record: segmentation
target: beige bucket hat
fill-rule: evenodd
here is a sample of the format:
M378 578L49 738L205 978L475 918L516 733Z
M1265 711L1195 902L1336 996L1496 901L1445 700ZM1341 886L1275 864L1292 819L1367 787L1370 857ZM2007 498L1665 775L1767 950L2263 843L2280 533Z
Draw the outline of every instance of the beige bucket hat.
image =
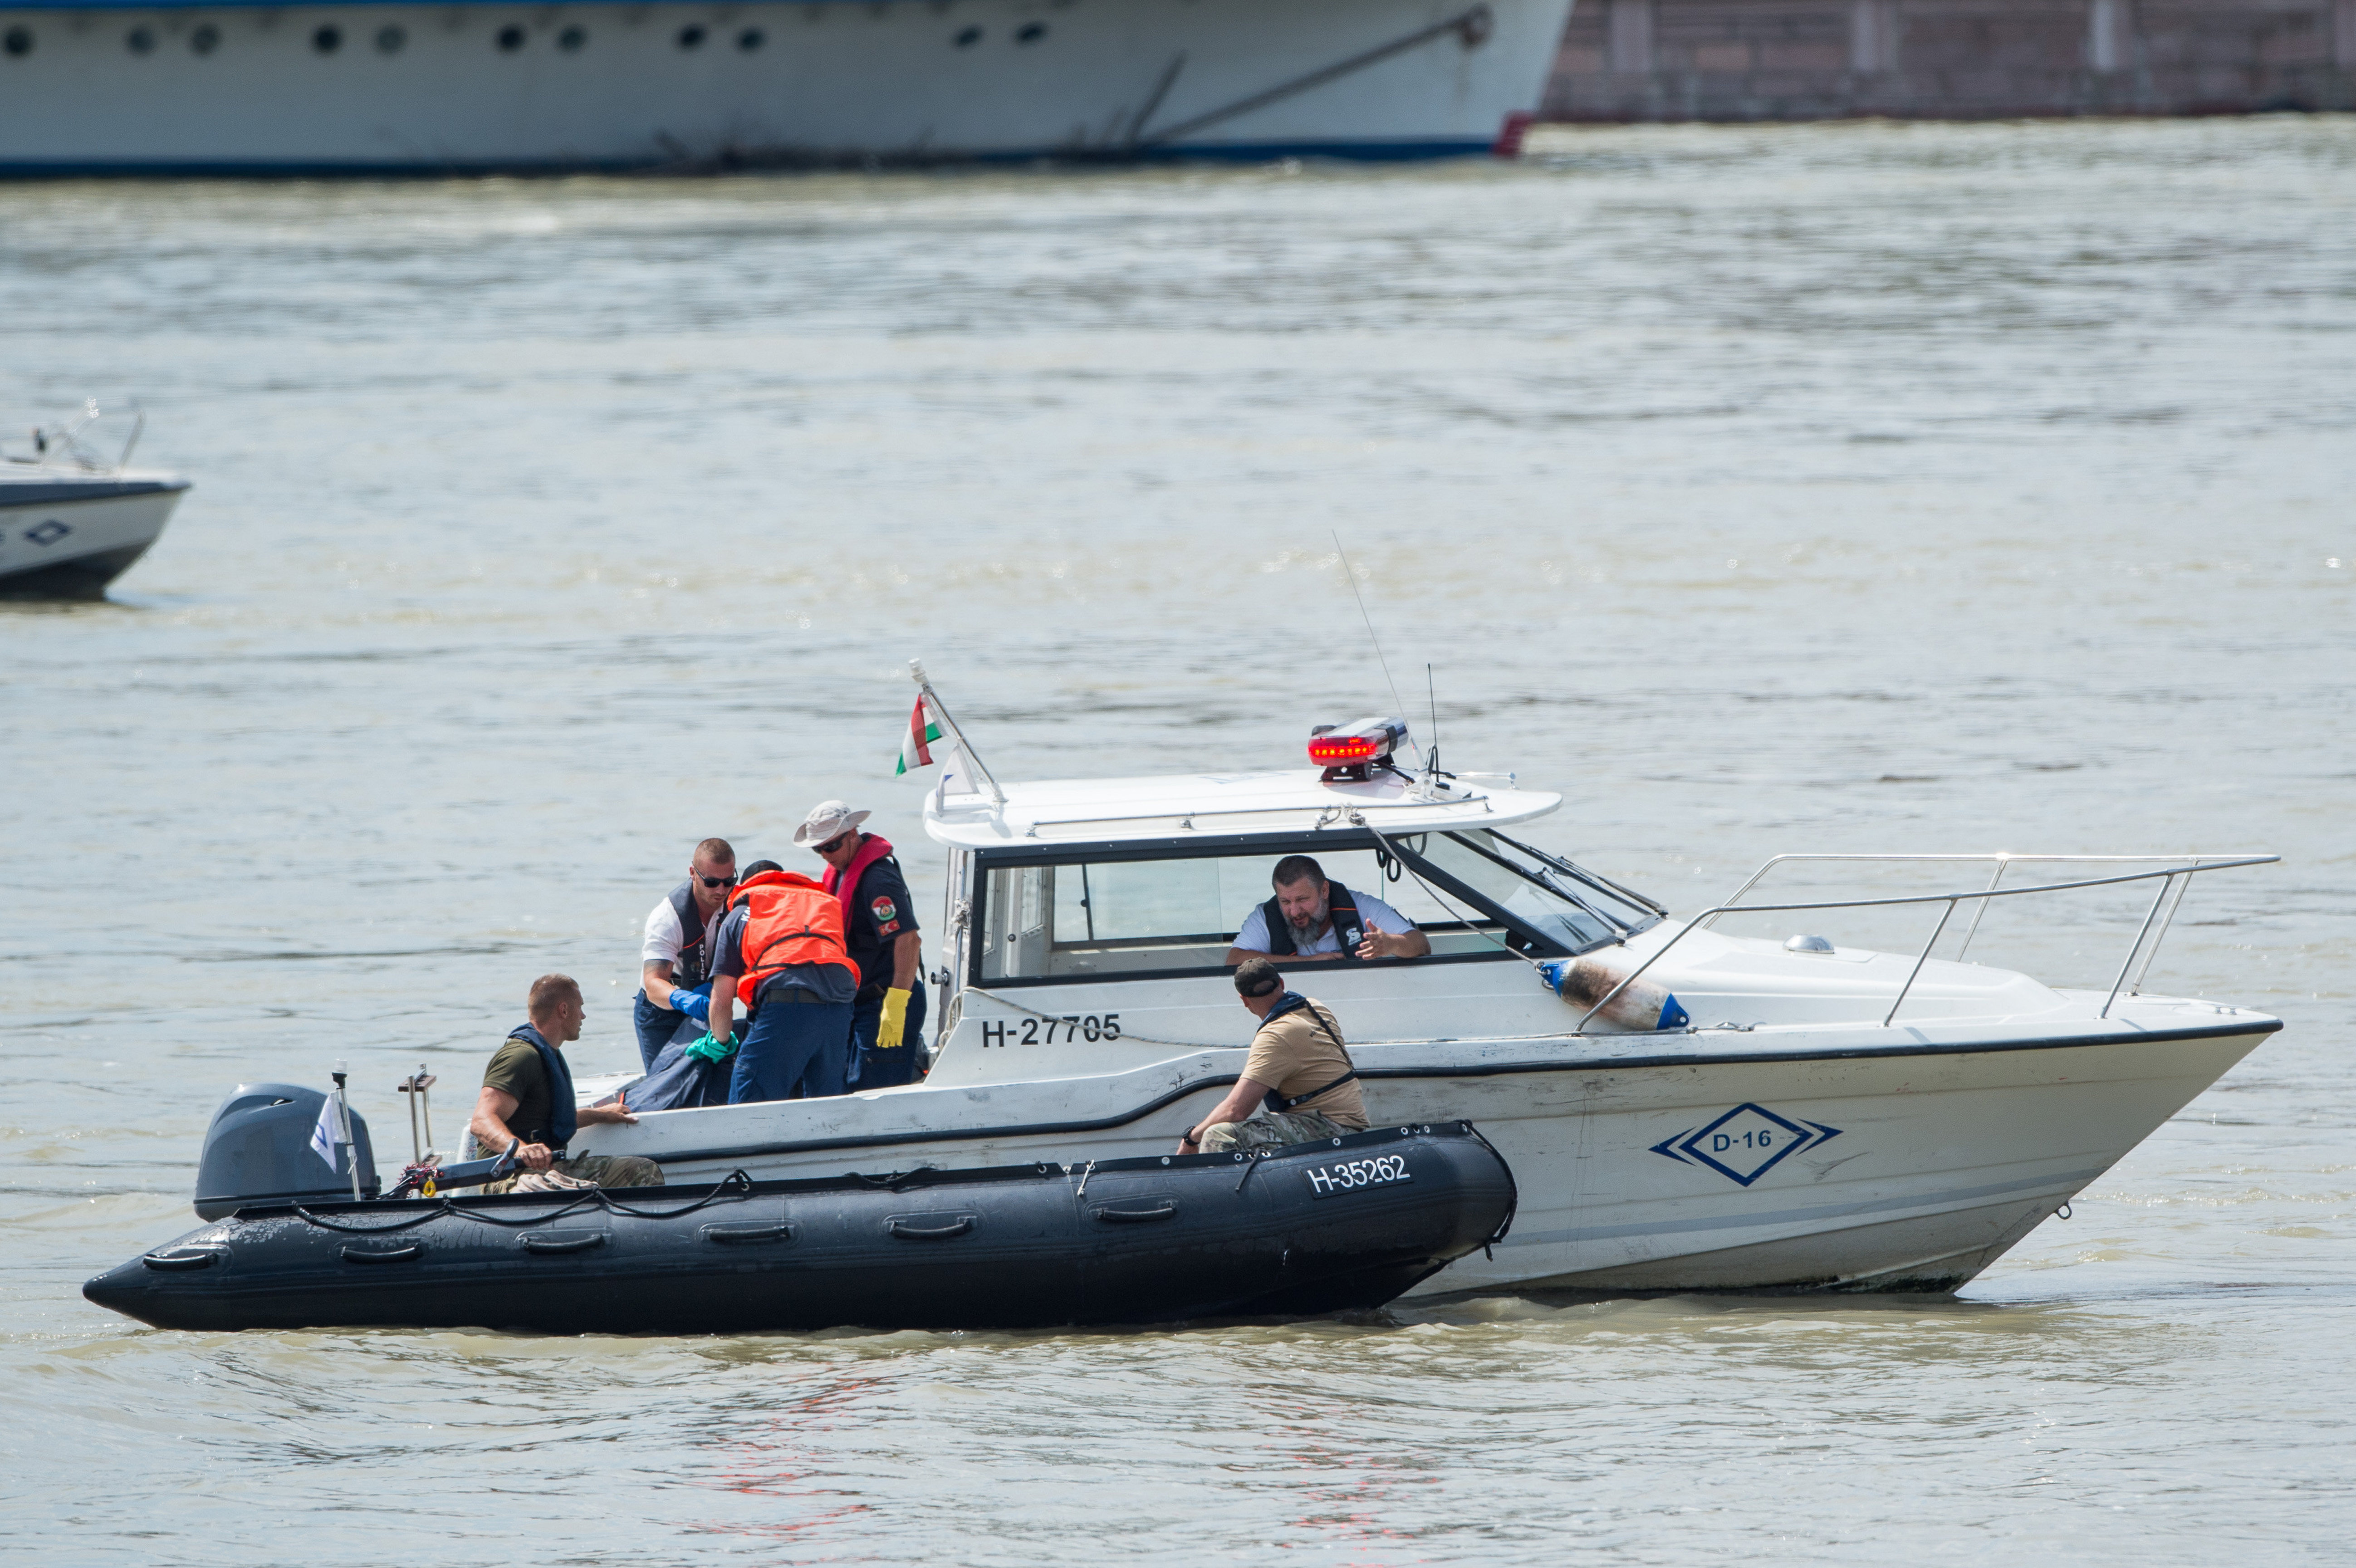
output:
M857 829L872 814L866 811L852 811L844 801L827 800L813 808L805 820L794 832L792 841L796 845L812 845L828 843L842 832Z

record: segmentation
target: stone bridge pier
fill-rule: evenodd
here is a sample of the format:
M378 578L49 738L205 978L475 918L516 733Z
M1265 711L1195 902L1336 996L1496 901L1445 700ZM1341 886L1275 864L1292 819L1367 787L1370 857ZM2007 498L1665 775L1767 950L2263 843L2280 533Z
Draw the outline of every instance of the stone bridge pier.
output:
M1946 118L2356 110L2356 0L1578 0L1549 83L1540 118L1573 122L1797 120L1864 116Z

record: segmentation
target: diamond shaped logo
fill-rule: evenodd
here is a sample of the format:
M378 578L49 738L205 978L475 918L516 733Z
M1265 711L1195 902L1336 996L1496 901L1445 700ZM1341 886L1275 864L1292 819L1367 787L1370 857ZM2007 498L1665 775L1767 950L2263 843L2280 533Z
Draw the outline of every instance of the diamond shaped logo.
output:
M1747 1188L1791 1155L1840 1136L1840 1130L1776 1113L1748 1101L1727 1112L1702 1127L1681 1132L1651 1147L1650 1151L1682 1163L1709 1167Z
M70 526L56 519L49 519L26 531L24 538L45 548L67 536L71 531Z

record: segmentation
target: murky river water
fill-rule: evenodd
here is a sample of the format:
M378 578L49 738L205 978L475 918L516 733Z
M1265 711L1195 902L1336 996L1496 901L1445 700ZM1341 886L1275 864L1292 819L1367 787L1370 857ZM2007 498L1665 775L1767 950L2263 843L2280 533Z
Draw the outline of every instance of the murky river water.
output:
M0 966L6 1106L0 1119L0 1555L70 1563L1454 1561L2343 1562L2356 1524L2356 124L2320 120L2147 124L1601 132L1554 138L1521 166L382 186L47 186L0 190L0 402L25 424L98 392L145 400L148 456L198 480L169 534L103 606L0 608ZM1002 772L1017 778L1293 763L1308 725L1390 703L1333 554L1340 532L1403 686L1434 663L1448 757L1567 791L1539 836L1690 909L1787 849L2276 850L2284 865L2206 880L2175 928L2153 983L2268 1008L2290 1026L1954 1301L1483 1302L1341 1322L1168 1333L554 1340L478 1332L202 1336L147 1331L82 1303L80 1280L180 1230L203 1122L240 1078L318 1079L345 1056L389 1159L408 1146L393 1079L423 1060L463 1095L536 972L562 967L589 984L588 1068L625 1066L637 924L704 833L776 855L809 803L846 795L906 845L930 918L939 875L891 763L917 655ZM2125 914L2112 910L2030 946L2052 980L2106 979Z

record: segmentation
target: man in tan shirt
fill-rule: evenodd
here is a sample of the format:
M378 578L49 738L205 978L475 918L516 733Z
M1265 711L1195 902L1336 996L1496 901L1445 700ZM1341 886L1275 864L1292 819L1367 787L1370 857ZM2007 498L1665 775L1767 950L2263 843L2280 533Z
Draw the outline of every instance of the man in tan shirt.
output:
M1355 1075L1333 1013L1321 1004L1285 989L1279 970L1265 958L1250 958L1239 965L1233 979L1243 1005L1261 1021L1252 1042L1241 1080L1203 1123L1189 1130L1178 1146L1181 1155L1265 1148L1329 1138L1366 1129L1368 1122Z

